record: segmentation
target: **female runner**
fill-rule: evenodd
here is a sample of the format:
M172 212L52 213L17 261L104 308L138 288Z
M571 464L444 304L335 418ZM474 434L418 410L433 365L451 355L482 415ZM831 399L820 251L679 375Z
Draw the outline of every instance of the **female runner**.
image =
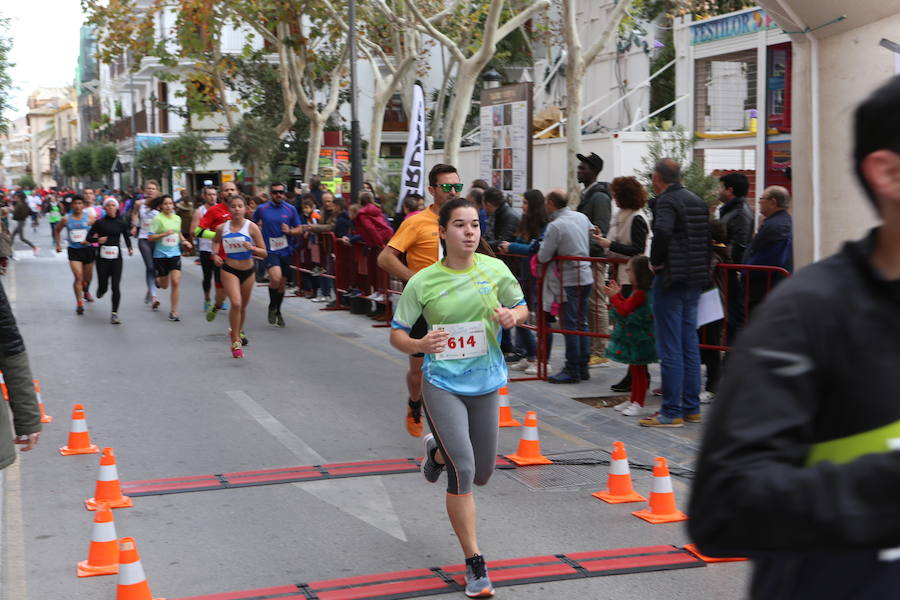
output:
M155 216L150 226L150 233L146 239L154 243L153 256L157 286L162 289L167 289L171 281L170 309L168 320L179 322L178 305L180 293L181 263L181 244L190 249L192 245L181 232L181 217L175 214L175 204L171 196L165 195L160 198L160 213ZM154 309L158 308L158 301L154 299Z
M232 354L233 358L243 358L243 346L248 342L243 330L247 308L255 281L255 273L254 256L261 259L266 258L267 253L259 227L246 218L246 208L243 198L237 194L227 198L231 219L221 224L216 230L212 252L214 264L221 268L221 279L222 285L231 302L231 308L229 313L230 327L229 331Z
M105 216L95 221L88 233L88 240L99 245L99 251L96 261L98 280L97 296L98 300L105 294L111 283L112 295L112 308L110 320L110 324L121 324L118 314L118 309L121 297L120 286L123 264L120 245L120 237L124 238L128 251L129 257L134 253L129 234L129 227L119 215L119 204L115 197L110 196L104 200L103 205Z
M529 314L519 284L503 262L486 254L476 254L480 241L479 215L475 205L465 198L454 198L443 205L439 214L439 232L444 248L444 259L414 274L406 285L392 323L391 344L405 354L426 353L423 368L423 397L426 416L432 433L424 438L425 456L421 470L428 482L436 482L445 467L448 473L446 505L449 518L464 553L466 565L466 595L470 597L491 597L494 593L477 540L475 504L471 485L485 485L494 471L498 433L498 389L507 383L507 367L500 345L501 328L510 328L525 321ZM408 333L421 314L433 328L423 339L412 339Z
M147 180L143 186L144 198L137 201L132 210L131 222L133 230L132 234L138 238L138 245L145 267L145 274L147 289L145 297L145 304L152 303L152 310L158 310L160 304L156 296L157 290L155 283L154 244L147 238L151 233L151 225L154 219L159 213L159 186L155 180Z

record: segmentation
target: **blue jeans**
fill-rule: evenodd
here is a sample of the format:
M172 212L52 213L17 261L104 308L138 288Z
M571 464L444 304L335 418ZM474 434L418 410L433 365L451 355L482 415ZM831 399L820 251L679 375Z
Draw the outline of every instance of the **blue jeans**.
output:
M517 326L515 329L515 336L517 351L521 352L529 360L535 360L537 352L537 346L535 334L532 330Z
M592 291L593 284L579 286L564 286L566 301L561 305L562 328L568 330L588 332L588 301ZM577 377L582 369L587 369L591 351L591 338L588 336L565 334L566 357L564 370Z
M699 396L701 389L700 354L697 333L697 310L701 287L678 284L665 287L662 275L653 282L653 308L656 325L656 343L661 365L663 398L661 410L662 415L669 418L681 418L685 415L700 413Z

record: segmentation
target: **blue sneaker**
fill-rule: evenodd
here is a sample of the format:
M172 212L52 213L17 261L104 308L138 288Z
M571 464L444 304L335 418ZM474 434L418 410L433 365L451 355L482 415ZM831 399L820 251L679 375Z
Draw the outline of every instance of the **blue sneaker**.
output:
M576 384L580 383L581 379L579 375L574 376L567 371L563 370L555 375L548 377L548 382L555 384Z
M437 449L437 444L432 433L430 433L423 438L425 450L425 456L421 466L421 470L426 480L431 483L435 483L444 469L446 465L437 463L434 459L434 454Z
M228 300L224 300L221 307L219 310L227 311L228 309L229 303L228 305Z
M207 300L204 302L203 311L204 313L208 312L212 305L211 301Z
M466 572L465 574L466 584L465 595L471 598L482 598L493 597L495 592L488 575L483 556L477 554L465 560L466 566Z

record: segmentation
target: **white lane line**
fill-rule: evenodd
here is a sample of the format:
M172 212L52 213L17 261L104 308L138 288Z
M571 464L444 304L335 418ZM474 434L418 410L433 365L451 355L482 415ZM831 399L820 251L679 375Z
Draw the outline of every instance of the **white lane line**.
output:
M18 460L4 470L5 480L5 500L4 504L5 514L5 535L7 544L4 549L3 560L5 567L2 572L0 589L4 600L15 600L27 598L24 531L21 491L21 472Z
M292 484L297 488L342 511L406 543L407 538L383 481L380 475L357 479L344 479L337 481L320 481ZM294 433L289 430L260 404L243 391L235 390L224 392L304 464L324 464L328 461Z
M239 390L224 392L261 425L268 432L305 464L324 464L326 460L298 436L289 430L268 411L244 392Z

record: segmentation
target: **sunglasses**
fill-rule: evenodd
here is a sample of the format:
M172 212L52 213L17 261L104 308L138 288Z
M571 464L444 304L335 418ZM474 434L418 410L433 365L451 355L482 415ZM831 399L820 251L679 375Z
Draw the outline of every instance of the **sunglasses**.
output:
M287 191L283 190L271 190L271 193L274 195L285 195Z
M463 188L464 187L462 183L458 183L452 184L448 183L444 183L438 185L443 192L448 193L452 190L455 190L457 193L462 192Z

